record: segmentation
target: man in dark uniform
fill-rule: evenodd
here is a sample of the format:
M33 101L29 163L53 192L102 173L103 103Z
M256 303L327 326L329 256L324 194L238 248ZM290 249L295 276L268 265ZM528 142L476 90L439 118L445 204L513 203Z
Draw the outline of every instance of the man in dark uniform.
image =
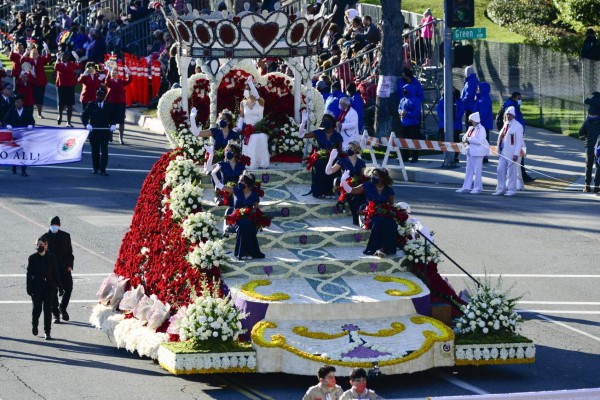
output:
M52 313L54 317L54 322L59 324L61 315L64 321L69 321L69 315L67 310L73 287L72 273L74 260L70 234L60 229L61 223L59 216L55 216L50 221L50 230L42 236L48 240L48 250L56 257L58 266L60 281L64 290L64 294L60 303L57 295L55 297L52 309Z
M107 111L104 101L106 93L101 87L96 94L96 101L88 104L82 115L82 122L90 132L89 138L92 151L93 174L98 174L98 170L102 176L108 176L106 169L108 158L108 142L112 140L112 132L116 129L115 125L110 124L111 119Z
M39 318L43 309L44 317L44 324L45 340L51 340L51 310L58 286L59 290L59 295L63 295L63 289L60 281L56 257L52 254L48 252L48 243L46 238L40 237L37 241L36 246L37 252L29 256L26 278L26 287L27 293L32 299L33 304L32 319L32 334L38 336L38 326Z
M17 94L14 99L14 107L8 110L3 121L3 126L8 129L28 127L28 129L32 129L35 125L35 121L33 117L33 109L25 109L23 106L23 98ZM27 177L26 166L22 164L21 168L22 176ZM16 174L17 169L15 165L12 168L13 174Z
M14 98L12 92L12 88L11 84L7 83L3 85L1 94L0 99L0 121L4 121L4 119L9 110L14 107Z

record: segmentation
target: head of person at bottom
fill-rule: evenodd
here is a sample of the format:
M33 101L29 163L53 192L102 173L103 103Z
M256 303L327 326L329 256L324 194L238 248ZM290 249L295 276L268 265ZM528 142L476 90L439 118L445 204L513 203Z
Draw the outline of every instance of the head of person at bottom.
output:
M106 96L106 91L102 88L101 88L97 90L96 95L96 100L98 103L102 103L104 100Z
M59 231L61 224L60 218L58 216L54 216L50 221L50 230L52 233L56 233Z
M351 106L351 100L347 97L342 97L339 101L339 108L341 111L345 111L349 109Z
M15 95L14 102L15 107L17 110L21 110L23 107L23 97L19 95L17 95L16 97Z
M363 394L367 390L366 385L367 387L367 372L362 368L356 368L352 370L350 375L349 380L353 390L358 394Z
M324 129L329 130L334 128L336 124L336 120L332 115L328 114L324 114L322 120L321 125Z
M349 142L345 150L347 155L350 157L359 155L362 153L362 149L359 142L357 141L353 141Z
M255 185L256 179L254 174L250 173L245 173L240 176L240 177L238 181L238 189L243 190L247 189L249 190L253 190Z
M480 124L480 116L479 112L476 112L471 114L470 113L469 120L472 126L478 126L476 125Z
M44 237L39 237L36 242L36 250L39 254L44 255L45 255L46 252L48 247L48 240Z
M386 168L376 168L371 171L370 176L370 181L373 185L380 186L390 186L394 183L388 172Z
M239 156L241 153L241 149L239 145L235 142L230 140L224 150L224 156L226 161L237 160Z
M329 365L325 365L320 367L318 371L318 376L319 382L327 387L332 388L336 386L336 379L335 375L336 369L335 367Z

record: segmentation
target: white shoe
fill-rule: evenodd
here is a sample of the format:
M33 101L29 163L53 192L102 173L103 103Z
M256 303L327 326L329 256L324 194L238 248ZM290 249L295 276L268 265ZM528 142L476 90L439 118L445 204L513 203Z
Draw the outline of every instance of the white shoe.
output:
M462 188L457 190L456 189L456 193L465 193L470 191L470 189Z
M498 191L496 191L493 193L492 194L493 196L497 196L502 195L506 192L502 191L496 190Z
M479 194L483 191L479 190L473 190L469 192L471 193L469 194L475 195Z
M514 196L518 193L515 191L509 191L504 194L506 196Z

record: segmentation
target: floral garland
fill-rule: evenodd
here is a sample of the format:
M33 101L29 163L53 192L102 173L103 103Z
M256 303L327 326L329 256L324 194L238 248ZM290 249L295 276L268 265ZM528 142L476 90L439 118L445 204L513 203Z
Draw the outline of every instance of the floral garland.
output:
M207 212L200 212L198 213L190 214L182 223L183 236L192 244L196 243L205 242L209 240L213 240L217 238L219 234L216 225L216 221L212 214Z
M324 340L330 340L340 338L348 335L347 331L332 334L324 332L318 332L310 331L307 327L301 326L293 326L292 332L299 336L313 339ZM379 337L390 337L401 333L406 329L403 323L393 322L390 324L391 328L386 329L382 329L377 332L367 332L362 330L358 330L359 334L364 336Z
M279 292L273 293L270 295L263 295L259 293L254 289L259 286L268 286L272 284L272 282L268 280L255 280L245 283L241 288L241 292L249 297L264 301L270 301L268 302L279 301L283 301L291 299L288 294Z
M246 208L238 208L231 214L226 218L226 223L229 225L236 225L240 219L245 218L249 219L256 224L258 230L261 230L265 228L270 226L271 222L271 217L263 214L261 210L257 208L248 207Z
M441 256L439 250L433 246L424 238L420 236L407 241L403 248L403 251L409 261L420 264L425 264L433 263L438 264L441 260Z
M373 217L377 215L394 220L399 226L401 224L408 219L408 215L405 210L400 209L391 204L385 203L377 204L371 200L361 214L365 217L365 229L371 229L370 222Z
M531 343L499 343L497 344L484 344L462 345L456 345L455 352L455 361L456 365L497 365L512 364L533 363L535 360L535 346Z
M225 262L229 259L223 247L223 240L208 240L199 243L189 252L186 258L191 265L195 268L205 270L209 270L213 268L218 268L227 263Z
M198 113L196 119L198 126L208 126L210 109L210 82L207 75L203 74L193 74L188 80L188 96L190 99L190 108L195 107Z
M165 198L164 203L169 205L169 208L172 213L172 218L176 221L183 221L190 214L202 211L201 202L204 195L204 191L202 187L189 181L174 187L171 191L169 195Z
M311 171L314 166L317 162L319 160L329 159L330 150L322 149L318 150L314 149L312 154L308 157L306 164L306 167L307 171Z
M186 159L183 155L178 155L175 159L170 161L169 165L167 166L164 187L169 187L173 188L181 184L183 184L189 181L194 182L198 182L201 180L202 170L196 163L189 159Z
M256 357L254 352L203 353L174 353L165 346L161 346L158 352L158 360L161 367L175 375L186 374L245 373L249 373L256 372Z
M271 150L272 154L284 154L290 156L295 156L302 157L306 143L303 139L298 138L299 126L292 117L288 117L288 121L279 129L274 132L274 139L271 145Z
M422 292L421 287L410 280L391 276L387 276L377 275L374 279L379 282L390 282L402 284L409 289L405 291L400 291L396 289L389 289L384 292L391 296L413 296L418 294Z

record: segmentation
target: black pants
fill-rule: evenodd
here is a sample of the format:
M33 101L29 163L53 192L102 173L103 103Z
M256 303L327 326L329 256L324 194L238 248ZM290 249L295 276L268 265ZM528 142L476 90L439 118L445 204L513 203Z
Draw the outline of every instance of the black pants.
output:
M51 311L53 302L56 295L56 288L47 286L45 287L36 289L32 297L33 306L32 317L32 325L36 327L38 326L40 316L43 310L44 316L44 332L49 334L51 329L52 315Z
M21 171L22 173L26 173L27 166L23 165L21 167ZM17 171L17 166L12 166L12 171L15 175Z
M585 185L590 186L592 182L592 177L594 165L596 161L595 150L594 148L586 148L586 157L585 180ZM596 167L596 171L594 181L594 186L599 188L600 184L600 174L599 169L597 164Z
M92 157L93 169L96 173L99 169L101 172L106 172L106 168L108 160L108 145L111 133L108 131L95 131L93 130L90 134L89 138L92 152Z
M402 126L402 133L401 137L408 139L419 139L420 131L420 125L415 125L411 126ZM411 157L413 162L417 162L419 157L417 150L402 149L401 154L403 161L407 162Z
M61 301L59 303L59 297L55 294L52 309L52 314L58 318L60 312L66 311L68 306L73 288L73 281L71 272L65 272L67 271L61 273L60 277L64 291L64 294Z

